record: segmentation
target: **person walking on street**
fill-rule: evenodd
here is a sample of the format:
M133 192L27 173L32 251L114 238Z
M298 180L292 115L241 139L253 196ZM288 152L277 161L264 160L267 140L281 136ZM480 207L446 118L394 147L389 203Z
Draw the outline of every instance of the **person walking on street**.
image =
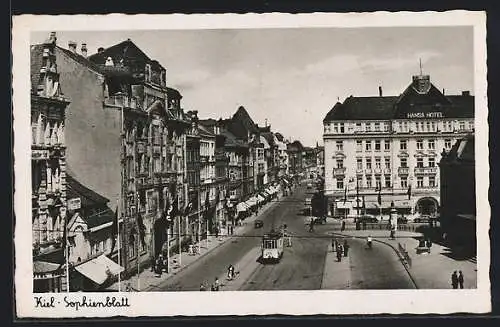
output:
M312 217L309 225L309 232L313 232L314 230L314 220Z
M335 252L336 246L336 242L335 238L332 238L332 243L331 241L332 248L332 252Z
M344 257L347 257L348 255L349 246L346 239L345 241L344 239L343 249L344 253Z
M455 271L452 273L451 280L453 289L457 289L458 287L458 282L459 282L458 280L457 271Z
M341 230L342 232L346 230L345 229L346 224L344 220L343 220L341 224Z
M220 284L218 279L216 276L214 283L212 285L211 290L214 291L219 291L220 287Z
M340 262L341 262L342 258L342 250L340 244L337 248L337 252L336 253L337 257L337 261Z
M460 289L463 289L464 287L464 277L462 272L460 269L458 277L458 281Z

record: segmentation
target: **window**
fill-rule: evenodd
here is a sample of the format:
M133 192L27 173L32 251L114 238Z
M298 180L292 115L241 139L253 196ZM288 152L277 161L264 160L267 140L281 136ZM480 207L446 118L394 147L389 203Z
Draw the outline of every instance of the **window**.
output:
M380 130L380 123L376 122L375 124L374 122L374 130L377 132L381 131Z
M159 126L152 125L153 133L153 139L154 145L160 145L161 143L161 139L160 135Z
M338 178L337 177L336 182L337 189L343 189L344 187L344 180L342 178Z
M161 159L160 157L156 157L152 160L154 160L154 172L157 173L161 172L162 170L161 163Z
M370 132L371 130L371 123L366 123L366 132Z
M371 147L371 141L364 141L366 142L365 145L365 149L368 153L369 150L370 152L372 148Z
M434 176L429 176L429 187L436 187L436 181Z
M368 169L372 169L372 162L371 158L366 158L366 168Z
M375 187L377 188L381 188L381 177L379 176L375 176Z
M381 169L381 159L380 157L376 157L375 160L375 168L377 169Z
M362 152L362 142L361 140L357 140L356 143L356 152Z
M431 157L429 158L428 159L428 166L431 167L435 167L435 158Z
M390 188L391 186L391 184L390 175L385 175L384 178L385 186L386 188Z
M470 130L474 130L474 122L470 121L468 124L468 129Z
M336 162L337 168L343 168L343 159L337 159Z
M384 143L384 150L386 151L390 151L390 140L385 140Z
M358 158L356 159L357 165L357 170L361 170L363 167L363 165L362 158Z
M407 141L405 140L400 140L400 150L407 150Z
M345 132L344 123L340 123L339 125L340 131L340 133L344 133Z
M417 158L416 165L417 168L422 168L423 166L423 158Z
M336 147L337 151L343 151L343 141L336 141Z
M155 210L156 208L156 200L154 196L154 192L153 190L150 190L146 191L146 213L149 213Z
M331 128L330 124L325 124L324 127L324 131L325 133L329 133L331 132Z
M145 80L146 82L150 82L151 80L151 66L150 64L146 64L145 71Z
M435 150L435 141L434 139L430 139L429 141L428 139L428 148L431 150Z
M384 123L384 132L389 132L389 123Z
M386 169L390 169L391 167L391 161L389 157L387 157L383 160L385 160L385 167Z
M417 150L423 150L423 140L420 139L416 141L416 144Z
M372 176L366 176L366 182L367 188L371 188L372 186Z
M431 131L431 123L430 122L426 122L426 131Z
M335 123L333 124L334 128L334 132L336 135L339 131L338 127L338 123Z
M452 145L452 143L451 139L445 139L445 149L451 149Z
M408 187L408 181L406 177L402 177L400 183L402 189L403 187L403 189Z
M465 130L465 122L461 121L463 122L459 122L459 130L461 131Z
M404 168L407 168L408 167L407 158L401 158L400 161L400 166Z
M356 132L360 132L362 131L362 127L361 123L356 123L356 130L355 128Z
M380 151L381 149L381 141L379 140L375 140L375 151Z
M423 178L422 176L418 176L417 179L417 188L423 188Z

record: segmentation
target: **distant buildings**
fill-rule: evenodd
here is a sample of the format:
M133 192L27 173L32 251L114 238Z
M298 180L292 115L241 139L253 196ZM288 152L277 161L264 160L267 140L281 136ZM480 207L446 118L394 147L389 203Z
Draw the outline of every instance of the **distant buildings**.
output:
M376 215L387 214L392 200L400 213L411 214L434 215L439 211L440 201L440 177L438 167L442 150L449 151L455 141L474 131L474 97L465 91L460 95L446 95L434 86L427 75L413 76L412 83L398 96L384 96L380 87L378 97L348 97L343 103L337 102L324 119L325 192L335 204L334 215L353 214L361 208L364 201L366 212Z

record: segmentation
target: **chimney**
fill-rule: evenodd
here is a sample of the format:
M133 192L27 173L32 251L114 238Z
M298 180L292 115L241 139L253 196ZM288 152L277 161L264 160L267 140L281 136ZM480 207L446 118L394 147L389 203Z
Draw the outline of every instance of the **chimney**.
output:
M462 96L470 96L470 91L462 91Z
M74 53L76 53L76 51L77 43L73 41L69 41L68 44L69 50Z
M81 48L81 52L82 56L86 58L87 56L87 47L86 43L82 43Z
M379 89L379 96L382 97L383 93L382 92L382 88L380 85L378 89Z

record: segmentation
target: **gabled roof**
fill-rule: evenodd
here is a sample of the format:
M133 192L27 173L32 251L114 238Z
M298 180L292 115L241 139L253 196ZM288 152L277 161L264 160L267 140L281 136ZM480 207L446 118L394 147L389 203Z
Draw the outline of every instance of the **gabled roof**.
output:
M275 133L274 133L276 137L278 140L278 141L282 142L284 141L284 137L281 133L277 132Z
M301 143L300 141L296 140L291 143L287 144L287 149L290 151L303 151L304 147Z
M262 132L261 135L262 136L264 137L270 146L274 146L275 144L274 138L272 133L270 132Z
M258 127L252 119L244 107L241 105L231 119L231 122L228 127L232 133L238 137L246 139L248 135L248 132L253 133L258 133L259 131Z
M68 172L66 176L67 192L67 199L76 198L81 198L81 203L82 207L91 206L105 206L110 200L92 190L82 184L74 178Z
M60 51L67 56L82 65L94 71L99 73L103 73L100 67L92 62L88 59L77 53L75 53L67 49L65 49L59 46L57 46L57 50Z
M131 40L127 39L119 43L104 49L103 51L89 56L89 60L99 65L103 65L108 57L112 58L115 64L120 62L120 60L131 62L140 62L144 61L158 64L160 66L156 61L150 59L150 57L146 54Z

